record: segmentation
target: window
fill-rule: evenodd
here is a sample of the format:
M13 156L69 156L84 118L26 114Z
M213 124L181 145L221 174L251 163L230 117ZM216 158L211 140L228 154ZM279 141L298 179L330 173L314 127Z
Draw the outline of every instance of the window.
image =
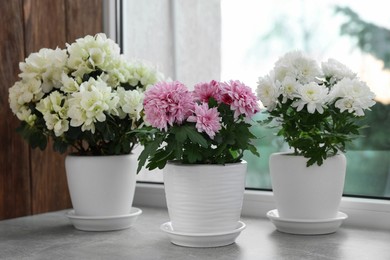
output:
M255 88L258 77L267 74L277 59L286 52L293 49L303 50L320 61L335 58L349 67L365 80L377 96L378 103L368 115L364 123L371 126L362 132L366 136L358 139L350 146L346 155L348 159L347 174L344 193L347 195L390 199L390 139L388 132L390 124L390 20L387 11L390 5L380 0L364 1L343 1L331 0L315 1L295 0L291 1L211 0L148 0L142 1L128 0L122 2L122 47L124 54L129 57L147 60L154 64L167 76L181 81L190 86L199 81L238 79ZM268 166L268 158L270 154L287 148L282 139L273 136L273 131L254 125L254 132L263 138L257 142L262 157L258 158L248 154L245 158L249 164L247 179L247 188L269 190L271 187ZM138 177L145 181L162 181L161 172L143 173Z

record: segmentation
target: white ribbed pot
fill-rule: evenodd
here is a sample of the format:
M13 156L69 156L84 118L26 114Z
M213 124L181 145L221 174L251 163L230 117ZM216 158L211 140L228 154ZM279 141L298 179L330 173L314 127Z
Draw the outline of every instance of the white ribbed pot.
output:
M275 153L270 156L269 162L272 186L277 209L280 218L300 220L312 220L331 219L336 217L338 213L343 191L346 171L346 159L345 155L341 154L327 158L320 167L316 164L306 168L307 158L287 153Z
M209 233L228 232L236 229L240 219L245 187L245 179L247 163L243 161L239 163L222 165L188 165L177 162L168 162L163 171L166 198L167 202L168 210L173 230L178 232L195 233Z
M137 156L132 154L126 155L100 156L83 156L67 155L65 162L66 172L70 195L75 214L79 216L117 216L129 214L131 210L135 190L136 180Z

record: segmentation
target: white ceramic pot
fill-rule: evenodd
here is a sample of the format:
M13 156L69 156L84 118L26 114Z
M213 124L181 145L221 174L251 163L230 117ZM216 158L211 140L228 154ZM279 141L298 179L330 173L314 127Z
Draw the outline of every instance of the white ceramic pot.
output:
M75 215L82 216L116 216L129 214L131 210L134 195L136 180L137 156L132 154L127 155L101 156L81 156L67 155L65 162L67 178L72 204L75 211Z
M280 217L287 219L308 219L312 220L327 219L331 219L337 216L343 191L346 171L346 157L342 154L331 157L325 160L321 167L316 164L306 168L307 158L286 153L276 153L271 155L269 162L272 186L277 209Z
M187 165L176 162L169 162L165 167L163 171L166 197L169 214L173 229L177 232L196 233L207 233L228 232L236 229L240 219L245 187L245 179L247 163L243 162L234 164L218 165Z

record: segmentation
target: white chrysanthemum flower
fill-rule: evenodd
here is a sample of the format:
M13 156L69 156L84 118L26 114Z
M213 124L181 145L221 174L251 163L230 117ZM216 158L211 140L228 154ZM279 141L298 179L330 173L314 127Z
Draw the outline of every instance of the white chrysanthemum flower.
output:
M325 78L329 80L330 84L334 84L344 78L348 78L353 79L357 77L356 73L352 72L348 67L338 61L334 59L328 59L328 61L326 62L322 62L321 66Z
M78 39L73 43L71 45L67 44L67 50L69 54L68 65L70 69L74 70L72 73L73 76L80 77L82 78L84 74L88 74L95 70L98 68L103 71L107 72L115 68L115 62L120 56L120 50L118 45L112 40L107 38L105 34L98 34L94 36L89 35L83 38Z
M25 62L21 62L19 65L21 71L23 72L18 75L22 78L30 80L34 78L42 82L42 89L44 93L48 93L54 88L61 88L61 75L66 69L65 64L66 66L67 57L66 50L62 50L57 47L55 50L44 48L39 51L39 52L30 54L26 59Z
M265 107L266 107L268 111L271 111L276 107L278 99L280 89L279 82L275 82L273 75L271 71L270 75L264 76L266 77L259 78L258 85L256 90L257 94L257 96Z
M297 51L293 51L287 53L276 62L274 70L275 72L275 77L277 81L283 82L286 77L290 77L296 79L299 83L304 84L314 81L322 75L320 68L314 59L312 59L301 52Z
M119 101L119 97L112 93L110 87L102 79L98 78L97 80L90 78L88 82L85 82L80 85L80 91L72 94L69 100L69 108L68 115L71 119L70 125L76 127L81 126L81 130L84 131L90 130L93 134L95 131L95 127L94 123L98 121L102 122L106 120L105 112L109 113L109 112L117 110L117 105Z
M335 106L340 109L340 112L347 111L357 116L364 116L364 110L369 108L375 104L374 97L375 99L375 95L365 83L356 79L345 78L339 81L334 87L330 93L331 99L336 101Z
M281 92L283 96L283 98L282 102L285 103L288 99L292 100L298 92L298 90L301 86L301 84L293 78L291 77L286 77L281 84Z
M120 86L117 90L117 91L119 98L119 106L123 112L123 113L128 114L130 118L133 122L133 124L132 128L136 128L135 121L141 120L141 113L143 109L143 105L144 95L143 93L137 90L126 90Z
M328 99L328 88L323 85L319 85L315 82L311 82L304 85L299 88L297 96L298 100L294 101L292 105L293 107L297 107L297 111L301 111L306 104L307 107L307 111L312 114L317 110L321 115L324 111L325 104Z
M41 100L36 106L37 110L41 112L45 121L46 127L47 125L48 130L53 130L56 136L61 136L65 132L69 130L69 123L67 115L68 108L68 104L67 97L57 91L54 91L48 96Z

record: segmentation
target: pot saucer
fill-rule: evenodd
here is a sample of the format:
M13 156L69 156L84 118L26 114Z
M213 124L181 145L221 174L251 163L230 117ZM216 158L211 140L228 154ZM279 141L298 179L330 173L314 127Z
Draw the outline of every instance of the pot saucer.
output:
M74 210L67 212L66 215L75 228L84 231L111 231L125 229L131 227L142 212L142 210L138 208L132 207L132 208L129 214L114 216L82 216L76 215Z
M167 222L161 225L160 228L163 231L167 233L172 243L180 246L189 247L217 247L229 245L234 243L239 234L246 228L246 223L239 221L237 224L237 228L231 231L226 232L210 233L192 233L178 232L173 230L171 222Z
M347 214L339 211L335 218L325 219L288 219L279 217L278 211L279 210L275 209L267 212L267 216L275 226L277 230L285 233L305 235L317 235L333 233L337 231L341 224L343 220L348 218Z

